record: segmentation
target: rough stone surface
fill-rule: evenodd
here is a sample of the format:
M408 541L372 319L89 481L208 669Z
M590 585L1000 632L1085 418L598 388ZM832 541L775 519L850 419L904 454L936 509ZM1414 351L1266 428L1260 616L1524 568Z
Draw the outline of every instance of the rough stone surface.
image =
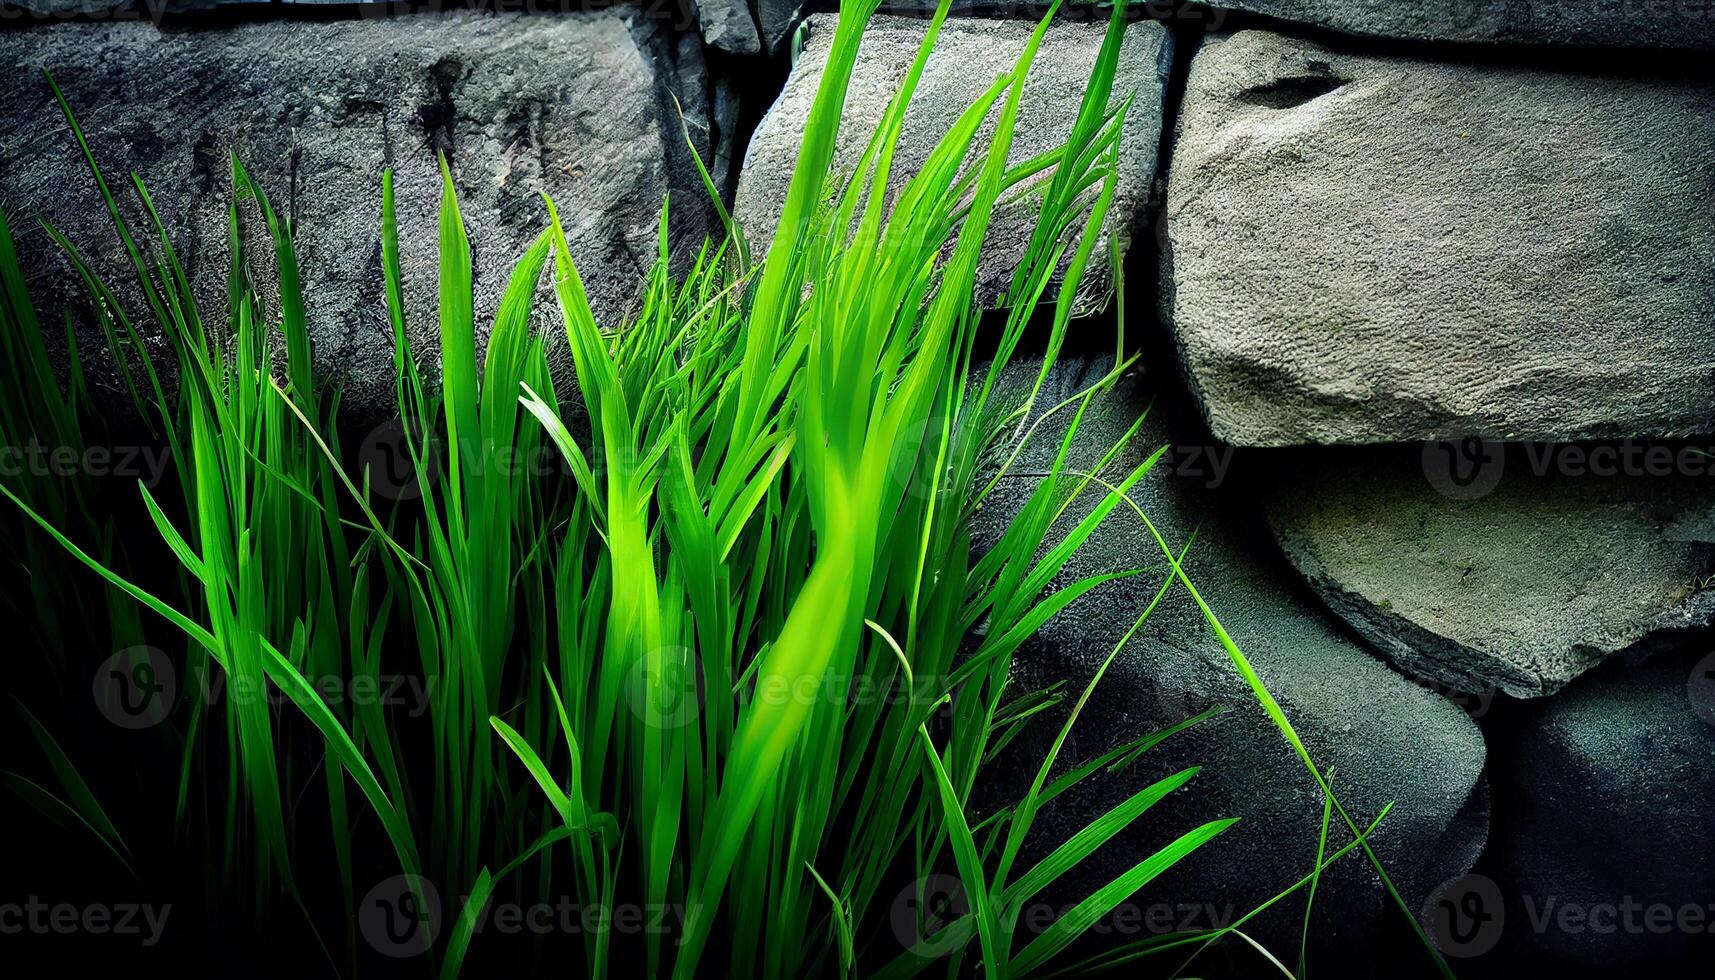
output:
M25 22L30 21L62 20L80 17L105 18L118 16L133 19L140 19L139 15L127 14L125 0L3 0L0 4L0 23L11 21Z
M1003 73L1010 69L1034 28L1033 22L962 19L945 23L908 112L894 162L892 190L897 191L920 167L946 129ZM756 131L740 173L735 216L759 250L773 234L796 161L804 122L823 72L837 17L816 14L807 21L809 40L783 91ZM1135 94L1122 139L1120 174L1109 223L1125 240L1140 219L1154 174L1161 117L1162 80L1170 47L1166 32L1155 23L1136 23L1128 29L1115 84L1116 101L1128 92ZM1053 148L1068 136L1106 25L1066 21L1049 28L1025 86L1011 160L1019 162ZM852 78L834 161L835 171L848 175L854 170L866 142L914 58L927 24L923 19L880 16L867 28ZM1000 296L1027 242L1035 213L1027 206L1013 206L995 215L978 275L978 300L989 303ZM1079 294L1081 308L1097 306L1111 287L1105 263L1092 262Z
M1696 49L1715 47L1715 5L1699 0L1461 0L1222 0L1214 6L1254 12L1288 20L1331 28L1353 34L1402 39L1571 45L1636 46Z
M783 49L798 21L801 6L793 0L753 0L762 43L768 52L774 53Z
M1550 694L1607 656L1620 651L1642 652L1686 628L1707 625L1715 608L1715 593L1703 588L1715 557L1715 510L1705 478L1663 475L1570 475L1551 471L1568 449L1521 446L1495 458L1504 472L1486 493L1460 500L1436 484L1434 445L1427 453L1408 447L1300 452L1273 482L1267 514L1284 551L1327 604L1400 668L1455 690L1529 697ZM1673 459L1673 450L1659 446L1663 459Z
M1514 718L1497 717L1492 731L1495 816L1490 851L1477 870L1494 880L1503 905L1473 938L1494 948L1463 960L1460 977L1597 976L1703 977L1715 956L1715 861L1708 846L1715 837L1715 660L1706 645L1686 653L1652 658L1641 667L1614 662L1585 675L1553 699L1526 703Z
M697 0L698 19L702 37L712 46L733 54L754 54L760 51L761 46L756 23L745 0Z
M1390 669L1344 633L1297 584L1261 529L1234 518L1239 509L1221 507L1185 455L1175 452L1132 495L1176 550L1200 527L1184 566L1324 769L1334 769L1336 792L1355 819L1368 822L1390 800L1397 804L1372 840L1395 882L1414 908L1433 884L1468 871L1485 841L1487 812L1483 738L1470 718L1448 700ZM1133 898L1134 904L1200 905L1198 928L1219 914L1241 915L1310 872L1324 803L1294 751L1264 714L1183 587L1174 586L1113 664L1075 727L1063 758L1071 764L1218 704L1231 710L1155 748L1123 773L1069 793L1043 815L1039 850L1057 843L1143 785L1188 766L1202 765L1201 774L1078 868L1054 907L1078 900L1180 834L1210 819L1238 816L1240 823ZM1167 573L1158 547L1124 506L1112 513L1051 589L1100 572L1143 567L1144 574L1107 584L1057 616L1019 652L1018 690L1064 681L1070 702L1157 592ZM1328 869L1318 892L1311 964L1324 955L1352 967L1377 965L1389 901L1360 853ZM1151 400L1140 380L1128 380L1085 413L1071 466L1087 465L1118 440ZM1010 803L1023 790L1063 713L1021 737L1022 749L990 786L994 804ZM1164 443L1197 444L1196 432L1182 429L1158 403L1137 438L1112 467L1116 478ZM976 519L978 548L992 544L1034 487L1034 479L1006 478ZM1286 962L1295 958L1303 905L1290 899L1246 927ZM1056 404L1096 380L1106 365L1075 362L1056 367L1038 401L1040 408ZM1024 475L1047 466L1070 412L1061 412L1059 424L1045 424L1017 467ZM1266 973L1263 962L1240 952L1239 976ZM1331 848L1351 838L1338 826L1330 833ZM1067 522L1088 511L1076 504Z
M1715 183L1715 78L1598 77L1357 55L1260 30L1213 38L1196 56L1190 72L1167 194L1168 267L1162 272L1163 298L1189 375L1215 435L1237 446L1406 441L1477 435L1509 440L1688 436L1715 428Z
M22 235L19 246L39 305L48 311L82 302L67 262L34 226L37 217L54 222L114 281L127 281L121 252L92 181L37 69L49 66L65 90L110 181L134 169L149 186L208 309L223 311L228 258L225 226L230 194L228 154L235 152L295 226L316 360L323 374L345 382L349 419L387 414L393 399L392 340L384 305L379 246L381 172L394 168L410 330L420 353L436 348L438 152L446 152L454 176L475 256L480 344L513 262L547 223L541 192L555 198L594 308L610 323L635 303L652 257L662 199L674 190L677 242L702 241L704 193L687 160L670 94L679 88L669 42L623 13L537 17L437 14L342 22L273 22L166 35L145 23L68 24L0 34L0 71L17 82L0 92L0 201ZM269 267L272 253L252 251L253 265Z

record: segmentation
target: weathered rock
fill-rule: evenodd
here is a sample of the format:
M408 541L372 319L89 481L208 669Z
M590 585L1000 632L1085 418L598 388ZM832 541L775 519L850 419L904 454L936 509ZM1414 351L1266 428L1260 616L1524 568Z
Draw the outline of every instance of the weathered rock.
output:
M1392 0L1223 0L1214 6L1254 12L1291 21L1317 25L1353 34L1402 39L1571 45L1636 46L1696 49L1715 47L1715 6L1701 0L1494 0L1415 0L1403 3Z
M756 23L745 0L696 0L701 36L712 46L732 54L754 54L762 50Z
M897 191L920 167L948 127L1003 73L1010 70L1035 27L1031 21L947 20L913 98L894 159L891 189ZM755 132L740 174L735 216L759 251L773 235L796 161L805 119L820 81L837 20L833 15L814 15L807 21L809 40L782 93ZM1163 80L1171 43L1160 25L1141 21L1128 28L1115 83L1115 101L1134 93L1120 149L1119 176L1107 233L1119 235L1122 246L1141 216L1155 171ZM1051 149L1067 138L1107 25L1066 21L1049 28L1026 82L1011 159L1017 163ZM849 175L918 50L927 23L923 19L879 16L867 28L851 82L833 166L838 173ZM1028 206L1015 204L995 214L978 275L978 301L989 302L999 297L1027 243L1036 212ZM1105 263L1092 263L1080 292L1080 307L1087 310L1099 304L1111 287Z
M1397 804L1373 837L1374 847L1413 910L1434 884L1469 870L1485 840L1487 813L1483 738L1469 717L1448 700L1391 670L1346 635L1297 585L1256 520L1216 507L1207 461L1176 450L1132 494L1176 550L1195 537L1184 567L1296 728L1354 819L1366 823L1390 800ZM1042 818L1038 854L1153 780L1196 764L1202 773L1075 871L1073 882L1053 900L1056 907L1075 901L1195 825L1217 818L1238 817L1241 822L1130 900L1142 906L1193 904L1196 929L1227 924L1308 874L1314 862L1324 803L1292 747L1268 719L1184 588L1174 585L1116 660L1075 727L1063 757L1069 765L1214 705L1230 710L1151 750L1130 769L1062 796ZM1051 589L1100 572L1144 567L1144 574L1107 584L1058 615L1020 651L1015 681L1020 691L1064 681L1070 702L1156 594L1167 574L1159 548L1127 507L1112 513ZM1388 898L1360 851L1327 870L1318 889L1310 961L1355 968L1417 955L1386 931ZM1096 402L1083 418L1071 467L1087 465L1118 440L1150 401L1140 381L1130 380ZM995 804L1011 803L1023 789L1064 714L1060 713L1020 738L1024 746L989 786ZM1165 442L1201 446L1207 439L1175 425L1158 403L1135 440L1110 469L1115 480ZM1300 893L1245 926L1287 962L1295 957L1304 904ZM976 519L979 546L989 546L1035 485L1023 476L1004 480ZM1038 412L1093 383L1106 365L1085 363L1057 367L1039 399ZM1017 467L1024 474L1047 466L1070 412L1043 427ZM1240 976L1266 973L1260 961L1241 950ZM1333 849L1352 839L1336 818L1328 842ZM1079 503L1066 522L1089 511ZM1114 943L1142 938L1121 933Z
M77 18L109 18L142 19L142 13L127 10L126 0L0 0L0 23L65 20Z
M555 199L593 304L602 320L612 323L637 301L653 254L661 201L673 190L674 243L686 247L705 235L704 194L689 161L670 94L678 88L668 42L650 24L616 12L539 17L431 14L336 22L271 22L169 35L141 23L65 24L0 35L0 63L16 82L0 94L0 198L16 230L37 302L53 323L68 304L83 305L68 263L35 226L36 217L54 222L116 284L131 280L93 181L36 68L49 67L68 96L110 181L120 188L129 169L146 181L209 312L223 322L227 267L228 153L235 153L295 225L315 357L321 372L345 384L344 404L354 419L387 415L393 402L393 344L384 305L379 243L381 173L394 168L409 327L419 353L437 348L437 152L449 160L475 255L479 344L483 341L512 263L547 224L542 192ZM252 264L265 277L273 256L251 249Z
M1515 717L1497 716L1491 734L1496 813L1488 852L1478 870L1493 881L1500 908L1467 909L1462 925L1465 940L1453 947L1460 977L1498 978L1525 975L1689 978L1706 976L1715 955L1715 862L1708 843L1715 838L1715 658L1703 647L1687 654L1654 657L1640 667L1613 662L1580 678L1555 698L1523 704ZM1466 902L1467 883L1450 889L1455 908Z
M1643 469L1645 447L1632 446L1639 468L1602 477L1583 470L1589 447L1510 447L1510 453L1493 457L1500 472L1486 494L1450 496L1433 467L1442 462L1433 443L1426 452L1407 447L1296 452L1271 483L1268 517L1285 552L1329 606L1402 669L1458 691L1530 697L1551 694L1610 654L1656 647L1684 628L1707 625L1715 611L1715 593L1702 588L1715 557L1715 506L1710 503L1709 479ZM1568 475L1564 456L1577 453L1578 472ZM1664 466L1676 453L1658 446ZM1617 460L1624 447L1607 447Z
M1211 39L1192 62L1167 194L1168 267L1163 270L1163 300L1194 387L1216 436L1238 446L1406 441L1475 435L1511 440L1690 436L1715 430L1715 177L1715 78L1594 77L1357 55L1259 30Z
M762 43L765 50L771 54L780 51L796 26L800 15L800 5L794 0L753 0Z

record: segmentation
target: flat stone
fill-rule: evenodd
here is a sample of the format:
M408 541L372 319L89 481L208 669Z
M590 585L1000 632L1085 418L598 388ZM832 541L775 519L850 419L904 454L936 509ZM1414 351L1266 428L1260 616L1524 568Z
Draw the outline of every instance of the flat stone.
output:
M1391 800L1397 804L1371 840L1413 910L1435 884L1468 871L1486 839L1487 803L1484 739L1468 715L1439 694L1395 672L1356 642L1300 586L1251 513L1208 488L1208 469L1180 452L1165 458L1131 494L1173 548L1181 548L1197 534L1183 566L1285 712L1355 820L1367 823ZM1132 767L1069 792L1044 812L1033 854L1039 855L1140 788L1188 766L1202 765L1201 773L1076 869L1049 900L1058 908L1078 900L1182 833L1209 820L1236 816L1241 822L1129 900L1144 910L1191 902L1195 929L1225 924L1296 882L1313 868L1323 809L1321 794L1286 739L1269 720L1184 588L1175 584L1119 655L1080 716L1062 757L1063 769L1212 706L1229 709L1144 754ZM1133 512L1123 505L1110 514L1050 590L1093 574L1142 568L1143 574L1106 584L1057 615L1017 654L1013 682L1020 693L1062 681L1065 702L1026 734L988 783L989 805L1010 805L1028 784L1068 706L1156 594L1168 574L1160 550ZM1325 871L1318 890L1310 962L1346 968L1394 963L1413 940L1389 935L1389 899L1360 851ZM1203 445L1205 438L1152 399L1142 380L1131 377L1085 412L1069 467L1078 470L1100 457L1148 407L1145 426L1107 472L1116 481L1161 445ZM992 544L1035 487L1073 412L1067 409L1041 427L1010 478L1003 479L974 520L979 553ZM1295 961L1304 900L1295 896L1245 927L1286 962ZM1072 361L1056 367L1038 400L1038 412L1075 394L1103 374L1106 363ZM1252 976L1265 968L1254 952L1229 944ZM1094 497L1074 505L1062 524L1068 528L1094 505ZM1015 392L1034 378L1035 365L1026 365L1006 389ZM1329 848L1351 840L1336 816ZM1134 931L1108 934L1113 944L1143 938Z
M1704 49L1715 47L1715 4L1704 0L1409 0L1223 0L1215 6L1325 27L1357 35L1398 39L1560 45L1588 45Z
M1163 302L1193 387L1216 437L1238 446L1387 442L1482 436L1509 441L1695 436L1715 430L1715 153L1715 78L1601 77L1356 54L1255 29L1210 39L1192 62L1168 186Z
M1028 21L958 19L945 22L907 114L895 156L890 189L896 192L919 169L948 127L1002 74L1010 71L1036 25ZM838 17L818 14L807 19L808 41L784 89L753 135L739 178L734 214L758 251L772 238L798 156L803 126L825 66ZM1134 93L1121 142L1118 183L1108 225L1123 246L1141 219L1155 171L1169 35L1157 24L1140 21L1128 28L1115 83L1115 101ZM1067 139L1107 25L1064 21L1049 28L1026 82L1010 160L1018 163L1049 150ZM922 18L876 16L866 30L851 81L834 159L834 170L849 176L915 56L928 23ZM1017 204L996 212L978 274L978 301L991 302L1002 294L1029 238L1036 211ZM1087 311L1098 307L1111 288L1106 262L1092 261L1081 288L1078 306ZM1094 254L1106 255L1105 239Z
M1715 611L1715 593L1706 589L1715 555L1715 513L1708 476L1649 475L1640 468L1630 475L1570 475L1553 462L1574 451L1582 462L1590 447L1515 446L1493 457L1501 471L1481 494L1449 492L1434 443L1426 452L1414 447L1294 451L1289 461L1277 461L1268 506L1268 518L1285 553L1329 607L1403 670L1458 691L1532 697L1550 694L1612 654L1647 652L1690 628L1707 625ZM1673 450L1659 446L1663 459L1675 458Z
M706 195L690 164L670 94L680 83L670 44L650 23L618 12L529 17L458 12L330 22L279 21L166 34L145 23L70 23L0 34L0 62L17 82L0 93L0 191L45 322L84 302L69 264L36 225L38 217L57 225L115 285L133 280L90 176L37 68L50 67L86 130L96 157L136 219L124 177L135 170L149 187L207 310L225 319L230 154L235 152L295 227L315 359L321 373L342 383L349 419L384 417L393 410L393 342L385 308L379 244L381 172L394 169L408 322L415 348L432 369L437 339L439 152L448 156L474 252L479 351L512 265L548 222L540 194L554 197L598 318L615 325L641 296L663 200L673 191L674 244L683 251L704 239ZM272 251L254 246L249 255L260 280L271 280ZM550 331L549 342L563 350L563 331ZM158 333L145 320L141 326L163 351ZM119 389L95 379L114 401ZM87 355L96 370L108 360ZM91 337L81 349L102 350Z

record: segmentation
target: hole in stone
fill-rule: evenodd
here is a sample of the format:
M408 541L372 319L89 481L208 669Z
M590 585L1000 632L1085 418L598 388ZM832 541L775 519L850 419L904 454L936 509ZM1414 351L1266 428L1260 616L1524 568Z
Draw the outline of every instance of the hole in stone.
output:
M1256 86L1240 91L1237 96L1239 102L1275 109L1284 109L1296 107L1333 91L1347 84L1348 80L1331 76L1315 75L1281 77L1263 85Z

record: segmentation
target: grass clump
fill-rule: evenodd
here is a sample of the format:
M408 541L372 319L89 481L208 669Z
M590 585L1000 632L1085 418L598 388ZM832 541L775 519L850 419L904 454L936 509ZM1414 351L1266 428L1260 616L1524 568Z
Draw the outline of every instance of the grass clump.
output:
M1007 165L1024 79L1049 21L1045 17L1017 62L954 122L919 171L889 196L894 141L950 4L943 2L854 175L828 177L843 100L873 0L845 6L772 246L754 262L736 227L673 274L664 214L639 313L617 329L594 317L552 203L544 201L545 229L516 264L479 361L470 245L443 162L437 386L409 345L391 176L381 176L381 242L398 389L416 493L387 501L340 446L337 392L315 376L291 230L235 160L231 289L223 323L207 322L141 181L132 182L148 231L138 236L88 156L136 273L147 322L168 340L178 384L162 382L118 296L62 236L134 399L172 450L171 494L142 489L141 502L174 567L132 569L88 504L30 480L4 490L47 533L26 538L32 568L53 566L43 548L65 547L115 592L113 634L141 632L131 600L178 630L189 672L284 698L193 700L170 717L176 822L220 841L208 897L296 903L331 962L354 969L369 960L355 926L360 898L379 875L402 874L419 906L451 895L440 931L417 938L445 977L474 959L539 956L491 948L479 928L495 896L571 895L581 907L681 910L673 928L575 936L581 972L601 977L637 961L652 975L1027 974L1053 969L1088 927L1232 822L1194 826L1034 935L1018 927L1022 908L1196 772L1186 769L1133 794L1032 865L1023 846L1042 807L1090 773L1126 765L1172 732L1153 733L1072 767L1059 754L1098 677L1081 693L1024 797L996 813L973 814L972 791L999 750L1061 695L1012 689L1012 657L1041 623L1115 574L1055 586L1068 560L1161 456L1121 474L1069 470L1074 419L1048 472L992 551L973 557L970 518L1045 412L1080 413L1130 362L1065 404L1041 407L1034 396L1057 357L1112 200L1126 99L1113 92L1125 11L1118 5L1066 145L1039 159ZM0 267L17 392L1 405L6 438L81 445L78 354L68 389L53 376L3 221ZM980 247L997 204L1019 194L1035 202L1037 223L998 312L972 302ZM966 900L958 915L918 919L909 943L896 936L891 907L937 874L956 876ZM322 679L354 689L404 671L421 680L421 718L376 701L325 699ZM548 290L569 344L576 389L558 388L531 316ZM1046 354L1028 396L1008 399L996 385L1030 325L1046 331ZM243 250L245 221L259 219L273 245L277 302L265 303ZM67 780L62 806L123 855L124 841L80 780ZM1301 754L1289 724L1204 604L1235 662ZM325 839L334 874L306 875L297 856L307 838ZM505 464L541 448L560 454L563 473L536 475ZM1164 540L1161 593L1188 580ZM1085 494L1097 503L1069 529L1060 518Z

